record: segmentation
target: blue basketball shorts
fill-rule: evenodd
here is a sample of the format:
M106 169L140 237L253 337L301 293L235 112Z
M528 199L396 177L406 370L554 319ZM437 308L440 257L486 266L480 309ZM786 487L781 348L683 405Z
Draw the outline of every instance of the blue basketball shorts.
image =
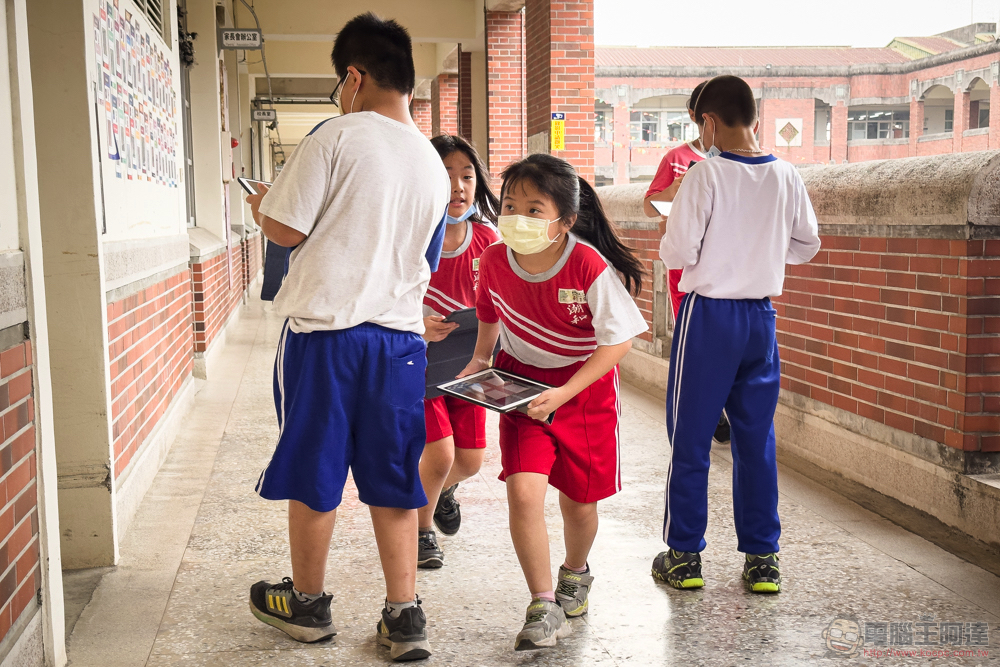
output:
M317 512L327 512L339 506L349 469L352 473L362 502L371 506L414 509L428 504L420 481L418 464L425 442L424 406L426 346L420 335L390 329L368 323L342 330L295 333L286 322L279 342L274 371L274 397L280 430L277 446L270 462L261 474L256 489L261 497L272 500L298 500Z

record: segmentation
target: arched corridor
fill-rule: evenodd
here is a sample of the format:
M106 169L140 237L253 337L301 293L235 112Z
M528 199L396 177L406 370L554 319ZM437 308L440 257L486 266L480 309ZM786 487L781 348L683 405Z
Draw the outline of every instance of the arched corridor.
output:
M661 401L626 386L623 410L623 492L602 504L602 524L590 565L597 577L589 616L574 622L574 634L553 650L514 654L513 637L520 626L526 592L509 537L503 484L495 479L499 469L495 419L488 423L489 450L482 474L459 487L465 520L458 536L443 539L446 567L419 573L417 587L428 615L432 656L428 664L479 665L702 665L826 663L829 654L822 634L836 618L875 624L923 623L934 631L933 646L897 645L896 650L998 650L995 631L988 646L940 645L937 633L949 623L989 623L991 631L1000 620L1000 578L948 552L782 465L780 472L784 590L776 597L747 594L742 581L731 512L731 457L717 447L712 460L708 546L704 554L707 587L698 592L676 591L654 581L648 571L653 556L663 547L659 537L667 447ZM88 601L68 640L71 665L157 666L168 665L368 665L388 663L388 653L374 642L374 625L383 590L368 514L349 488L335 534L327 579L338 636L317 645L299 644L255 620L247 608L247 591L254 580L286 576L288 559L284 506L257 498L252 488L273 447L276 427L271 400L271 365L281 322L258 301L253 299L231 334L216 376L201 385L197 403L124 539L120 564L103 575L91 597L87 581L67 577L67 596ZM980 665L988 660L978 656L942 658L933 664ZM558 522L552 521L553 554L562 554ZM549 516L558 515L555 493L549 493Z

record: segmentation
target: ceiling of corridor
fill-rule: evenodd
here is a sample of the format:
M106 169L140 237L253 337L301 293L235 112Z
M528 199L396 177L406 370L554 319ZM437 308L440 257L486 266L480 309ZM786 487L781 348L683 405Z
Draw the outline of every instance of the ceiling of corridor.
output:
M333 105L314 102L325 100L338 82L330 61L330 54L337 31L353 16L370 10L383 17L395 19L408 29L413 40L418 97L429 97L429 83L438 73L457 70L457 45L467 52L484 49L484 9L482 0L344 0L248 0L256 13L265 41L265 54L275 97L285 101L296 98L311 102L308 107L292 104L281 104L278 109L283 141L286 146L293 145L319 120L337 113ZM247 71L256 78L255 89L259 95L267 89L260 52L247 51ZM235 27L247 28L255 26L253 17L241 0L233 0L235 15L232 20ZM491 0L488 6L501 5L519 5L509 0Z

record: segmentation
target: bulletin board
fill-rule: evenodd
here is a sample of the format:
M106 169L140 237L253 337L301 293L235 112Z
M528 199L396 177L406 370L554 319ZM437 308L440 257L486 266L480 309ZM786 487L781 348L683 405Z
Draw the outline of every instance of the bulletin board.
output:
M180 66L177 56L128 0L98 0L93 18L93 89L96 105L95 130L97 134L107 240L134 238L182 233L186 227L181 144L179 77L175 70Z

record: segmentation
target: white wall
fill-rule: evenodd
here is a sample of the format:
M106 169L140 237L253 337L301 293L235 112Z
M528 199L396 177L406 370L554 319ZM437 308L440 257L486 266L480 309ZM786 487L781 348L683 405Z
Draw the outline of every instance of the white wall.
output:
M119 0L116 13L114 1L85 0L84 17L92 47L87 53L91 101L95 111L94 121L99 138L100 154L95 156L103 181L103 196L106 233L101 239L109 241L181 234L186 231L184 191L182 115L175 2L164 2L164 18L170 43L166 43L131 0ZM119 21L129 19L123 30L115 29L116 14ZM96 197L101 198L99 179ZM128 45L128 38L133 38L132 49ZM125 49L116 48L124 40ZM111 158L116 152L120 159Z
M925 134L936 134L946 132L945 125L945 111L953 108L953 104L944 104L940 102L932 103L931 101L927 101L924 108L925 124L926 130Z
M14 157L12 109L11 105L9 63L7 48L3 48L0 52L0 252L19 248L16 183ZM6 38L0 44L6 47Z

